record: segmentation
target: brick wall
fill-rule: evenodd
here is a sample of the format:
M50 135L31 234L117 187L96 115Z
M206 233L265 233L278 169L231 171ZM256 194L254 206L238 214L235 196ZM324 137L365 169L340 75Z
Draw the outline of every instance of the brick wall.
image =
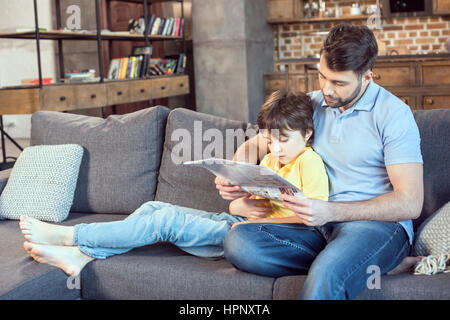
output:
M445 51L444 44L446 40L450 35L450 16L435 16L431 17L414 17L382 19L382 30L379 36L380 40L386 42L388 53L395 49L400 54L425 54L443 52ZM341 22L332 22L320 23L316 22L312 23L281 25L273 25L275 48L274 56L275 60L282 59L299 58L314 54L318 54L326 35L301 35L302 33L314 31L328 31L331 27ZM349 14L351 5L355 1L341 0L326 0L326 9L332 12L340 11L341 15ZM376 4L376 1L369 0L359 2L363 11L367 5ZM347 21L350 23L359 25L368 23L365 19L358 21ZM278 44L277 35L278 31L280 35L280 43Z

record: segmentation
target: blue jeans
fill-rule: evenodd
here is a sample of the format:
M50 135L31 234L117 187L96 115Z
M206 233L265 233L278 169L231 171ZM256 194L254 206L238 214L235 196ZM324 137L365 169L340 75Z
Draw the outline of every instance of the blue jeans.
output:
M385 274L396 266L409 252L410 247L407 234L400 224L393 222L365 221L350 221L352 222L330 223L320 227L311 227L301 224L284 224L256 223L239 225L235 227L227 234L224 245L226 259L239 269L265 276L278 277L309 272L300 295L300 299L353 299L366 287L369 279L374 273L367 267L378 266L381 274Z
M123 220L119 221L84 224L79 224L75 226L74 244L85 254L98 259L104 259L110 256L125 253L134 248L159 242L171 242L187 252L202 257L218 257L223 256L223 241L232 223L245 220L245 218L224 213L214 213L188 208L172 205L167 203L150 201L144 204L133 213Z

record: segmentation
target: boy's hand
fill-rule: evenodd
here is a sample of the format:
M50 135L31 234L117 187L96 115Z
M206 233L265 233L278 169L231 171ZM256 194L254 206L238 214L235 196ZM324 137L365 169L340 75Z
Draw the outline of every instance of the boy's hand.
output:
M245 196L235 200L230 203L230 214L250 218L257 219L264 218L273 211L271 206L267 206L270 204L270 200L266 199L250 199L250 196Z
M228 200L235 200L242 197L247 196L250 194L241 190L240 186L235 185L231 185L230 182L222 178L218 177L216 177L215 181L216 187L219 191L219 193L223 199Z
M331 211L329 208L329 202L324 201L316 199L311 199L287 195L288 194L281 194L281 198L284 200L283 205L287 208L291 210L301 219L303 223L309 226L320 226L324 225L329 222L333 221Z

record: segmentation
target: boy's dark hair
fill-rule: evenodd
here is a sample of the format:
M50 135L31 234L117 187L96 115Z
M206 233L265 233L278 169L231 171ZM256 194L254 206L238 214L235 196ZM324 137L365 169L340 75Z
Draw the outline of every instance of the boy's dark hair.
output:
M308 146L312 143L314 134L313 113L312 103L310 97L304 93L295 93L278 90L272 93L258 112L257 123L260 129L273 130L278 129L280 134L284 134L284 130L299 130L304 138L308 130L313 131L308 142Z
M373 68L378 54L378 46L373 32L367 26L357 26L343 23L335 26L330 30L321 50L320 55L324 54L325 59L329 68L334 71L353 71L357 74L359 78L368 70Z

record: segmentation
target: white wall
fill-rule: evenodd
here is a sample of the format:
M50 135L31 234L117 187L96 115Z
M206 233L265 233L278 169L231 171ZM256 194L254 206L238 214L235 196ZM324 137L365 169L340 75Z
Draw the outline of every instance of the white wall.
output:
M20 85L21 79L28 78L38 78L37 54L36 41L32 40L0 39L0 87ZM33 0L0 0L0 32L10 31L14 31L19 28L34 28L35 24L34 13ZM28 138L30 135L30 123L31 115L4 115L4 125L7 132L14 138ZM43 40L40 42L41 54L42 76L56 78L56 66L55 62L56 42L49 40ZM53 29L52 16L52 0L38 0L38 10L39 26L44 28Z

